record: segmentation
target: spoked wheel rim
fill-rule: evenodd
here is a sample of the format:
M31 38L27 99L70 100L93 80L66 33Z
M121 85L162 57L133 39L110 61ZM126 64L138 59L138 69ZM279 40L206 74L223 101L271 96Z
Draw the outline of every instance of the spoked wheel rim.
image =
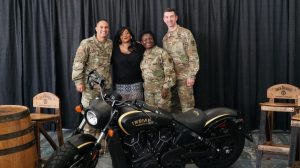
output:
M234 152L238 152L236 151L237 149L237 145L235 144L239 143L232 139L227 139L224 141L220 143L223 143L222 148L220 149L221 151L219 155L217 157L218 160L227 160L231 158L234 154ZM219 144L216 145L219 146Z

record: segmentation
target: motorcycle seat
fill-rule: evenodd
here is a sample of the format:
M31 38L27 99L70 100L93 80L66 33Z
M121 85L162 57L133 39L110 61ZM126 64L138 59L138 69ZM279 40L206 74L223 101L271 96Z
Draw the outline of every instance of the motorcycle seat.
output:
M173 113L172 115L175 120L189 128L197 132L201 132L199 131L204 127L207 120L207 116L206 115L202 110L195 108L183 113Z
M203 112L206 114L207 118L207 122L204 124L207 125L211 122L218 118L228 116L236 116L237 114L238 113L234 110L228 108L222 107L218 107L220 108L214 108L206 110Z

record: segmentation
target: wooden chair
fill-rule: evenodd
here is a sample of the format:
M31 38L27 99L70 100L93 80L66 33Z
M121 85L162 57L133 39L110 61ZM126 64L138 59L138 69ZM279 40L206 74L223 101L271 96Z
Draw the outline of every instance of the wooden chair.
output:
M288 166L288 168L295 168L300 167L300 146L299 148L300 142L300 114L299 114L292 116L291 125L291 139L289 155ZM298 162L296 162L296 154L298 151L298 157L299 155ZM298 148L297 145L297 139L298 141Z
M64 143L62 129L61 118L60 103L59 99L55 94L48 92L43 92L34 96L33 101L33 107L35 108L35 112L30 114L31 119L35 126L35 133L36 137L37 151L39 159L39 167L46 160L45 158L41 158L40 143L40 134L42 134L52 147L55 151L58 147L58 146L44 128L44 124L47 123L55 123L56 127L56 131L58 139L58 143L60 147L63 143ZM46 112L51 112L49 113L45 113L46 110L49 110Z
M280 84L269 87L267 91L267 97L269 100L268 102L260 103L261 108L260 125L260 131L257 150L256 156L257 156L256 164L256 168L261 168L261 160L264 153L277 154L285 155L289 155L290 148L289 144L277 144L273 143L272 139L273 119L273 112L281 112L288 113L292 116L298 113L300 104L300 92L299 88L289 84Z

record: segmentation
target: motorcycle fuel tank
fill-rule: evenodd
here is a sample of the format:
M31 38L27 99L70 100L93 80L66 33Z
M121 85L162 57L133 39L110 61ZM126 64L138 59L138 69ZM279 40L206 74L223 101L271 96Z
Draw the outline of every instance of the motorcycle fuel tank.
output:
M165 117L161 116L149 111L141 111L128 108L127 108L124 113L124 108L123 111L122 109L123 113L118 120L119 127L120 127L122 131L128 135L130 134L134 134L143 130L148 130L154 127L155 126L162 126L167 125L169 124L171 120Z

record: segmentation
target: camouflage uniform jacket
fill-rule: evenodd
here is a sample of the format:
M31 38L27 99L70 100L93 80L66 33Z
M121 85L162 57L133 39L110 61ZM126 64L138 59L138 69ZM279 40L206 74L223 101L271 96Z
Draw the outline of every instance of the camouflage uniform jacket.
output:
M106 82L106 87L104 88L108 89L111 88L111 84L110 65L112 49L112 41L108 38L106 42L99 42L95 36L91 37L83 40L80 44L79 48L77 50L76 55L74 61L72 75L72 79L75 83L75 85L81 84L85 84L87 88L87 76L86 74L95 69L105 78Z
M142 72L142 76L144 80L144 85L145 89L150 89L154 91L158 90L161 91L162 87L166 88L166 89L170 88L174 85L176 80L174 68L174 64L172 59L165 50L157 46L152 47L154 48L149 49L144 52L143 60L142 60L140 65Z
M175 68L176 75L177 79L184 79L191 78L195 79L196 74L199 69L199 58L197 50L197 46L194 38L190 30L189 30L178 25L176 29L174 31L168 32L167 32L163 38L163 47L169 54L173 59Z

